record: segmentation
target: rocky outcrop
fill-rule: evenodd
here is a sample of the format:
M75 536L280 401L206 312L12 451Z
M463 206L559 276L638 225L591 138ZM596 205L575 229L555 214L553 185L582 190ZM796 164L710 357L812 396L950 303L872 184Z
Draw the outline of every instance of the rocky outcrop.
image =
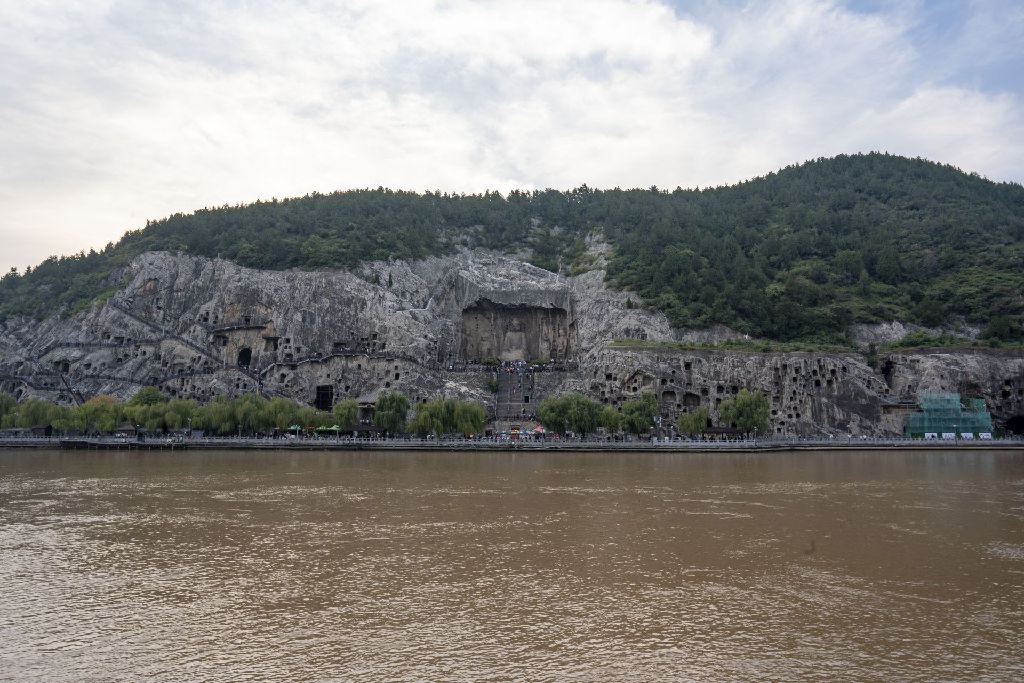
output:
M868 350L872 345L877 346L887 343L897 342L912 334L921 333L931 337L945 336L966 341L977 340L981 332L979 328L969 325L962 321L950 324L940 328L930 328L900 321L891 321L882 323L870 324L853 324L848 330L848 337L859 349Z
M491 371L475 363L488 354L509 360L547 360L543 379L530 383L534 396L518 396L516 408L525 414L548 393L572 389L613 405L649 390L659 397L666 426L677 415L705 404L712 408L744 387L762 390L772 399L772 429L779 434L828 433L877 434L899 432L918 391L945 390L984 397L999 423L1024 412L1024 362L1020 355L978 352L893 354L880 359L878 372L858 354L757 353L677 350L657 342L716 341L740 336L726 328L698 331L675 330L662 314L637 306L628 293L608 289L600 269L567 278L497 253L467 250L449 257L366 263L357 271L255 271L226 261L155 252L139 256L122 274L114 296L73 317L9 320L0 327L0 389L24 396L39 395L66 403L102 393L128 397L144 385L156 385L169 396L206 400L217 395L258 391L310 403L350 397L370 402L382 390L399 390L415 402L441 396L474 399L497 409ZM616 347L613 340L635 340L640 346Z
M717 406L744 388L765 392L771 403L771 428L776 435L864 434L881 435L902 433L907 414L916 410L917 392L958 392L965 396L984 398L998 425L1024 413L1024 357L1019 353L977 352L920 352L891 354L882 358L880 374L867 364L864 357L856 354L790 353L761 353L652 349L606 348L591 356L568 386L614 405L645 392L654 392L660 401L664 418L669 421L681 412L707 405L715 415Z

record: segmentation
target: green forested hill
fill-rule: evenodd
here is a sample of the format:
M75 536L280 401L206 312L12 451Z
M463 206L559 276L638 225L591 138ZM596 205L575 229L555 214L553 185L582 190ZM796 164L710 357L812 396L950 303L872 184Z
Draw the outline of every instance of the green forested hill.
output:
M154 222L98 252L48 260L24 275L9 274L0 281L0 317L75 310L115 286L109 275L136 255L147 250L168 250L231 259L244 265L266 269L350 267L364 260L419 257L450 252L461 245L534 252L534 264L550 269L580 270L588 267L582 240L597 228L616 249L607 274L613 285L637 292L639 299L664 311L678 326L724 323L749 334L781 340L805 339L838 340L849 323L900 319L935 325L956 315L989 328L990 334L1005 338L1020 337L1024 301L1024 187L994 183L945 165L881 154L867 154L812 161L734 186L701 190L577 190L475 195L420 194L379 189L343 192L199 211Z

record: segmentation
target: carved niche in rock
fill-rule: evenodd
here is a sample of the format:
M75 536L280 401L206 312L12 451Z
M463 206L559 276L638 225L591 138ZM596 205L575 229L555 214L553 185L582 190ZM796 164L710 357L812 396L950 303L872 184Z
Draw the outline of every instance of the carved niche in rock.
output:
M463 311L460 328L460 359L467 361L480 361L490 358L505 360L564 360L570 356L574 342L573 336L567 313L564 309L522 305L514 306L499 304L483 299Z

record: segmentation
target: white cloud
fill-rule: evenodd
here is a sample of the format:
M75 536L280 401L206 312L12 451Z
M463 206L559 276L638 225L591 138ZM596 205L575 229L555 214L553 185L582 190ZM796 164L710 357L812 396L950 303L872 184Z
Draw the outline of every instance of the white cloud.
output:
M9 3L0 7L0 239L5 246L0 267L36 263L47 255L98 246L151 219L204 206L365 186L472 191L518 187L701 186L733 182L815 156L875 149L942 160L999 179L1022 180L1024 117L1019 93L948 82L951 65L933 71L910 35L919 17L905 7L886 15L857 14L832 3L791 0L685 15L660 2L616 0L517 3L419 0L398 2L296 3L253 2L240 9L230 3ZM965 32L962 53L976 54L981 17Z

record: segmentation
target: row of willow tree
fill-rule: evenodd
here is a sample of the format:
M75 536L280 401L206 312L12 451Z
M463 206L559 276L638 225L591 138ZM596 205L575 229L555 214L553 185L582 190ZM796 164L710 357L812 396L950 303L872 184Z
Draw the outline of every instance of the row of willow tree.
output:
M78 309L118 288L118 270L143 251L161 250L224 258L258 269L351 268L367 260L412 259L452 252L463 246L479 246L530 254L533 264L553 271L576 272L595 266L585 248L588 237L599 232L615 249L606 271L611 284L636 292L636 299L664 312L677 327L698 327L720 322L752 336L782 341L842 342L850 323L907 320L933 327L958 316L979 324L993 339L1024 339L1024 188L1017 184L995 183L946 165L882 154L866 154L815 160L730 187L708 189L554 190L466 195L359 190L178 214L131 232L102 250L49 260L22 274L13 271L0 279L0 318Z
M78 406L64 406L40 399L30 399L19 403L12 395L0 394L0 428L30 428L48 426L61 433L74 432L93 434L113 433L124 427L141 428L150 433L164 433L187 429L200 429L216 435L250 435L297 430L308 432L331 430L341 433L350 432L360 426L360 407L354 399L337 401L330 413L280 397L269 399L253 394L234 397L219 397L203 405L191 400L167 400L156 387L145 387L125 403L107 395L96 396ZM443 400L417 404L413 421L407 421L410 404L403 394L392 392L379 396L372 417L372 425L392 435L411 431L424 435L461 433L468 435L481 433L487 416L483 407L472 402Z
M156 387L144 387L125 403L107 395L96 396L78 406L62 406L38 398L19 402L10 395L0 393L0 428L30 428L47 425L59 432L111 433L126 425L153 433L163 433L186 429L201 429L219 435L260 434L297 429L309 432L320 430L351 431L359 426L360 407L354 399L338 400L330 413L280 397L269 399L253 394L234 397L219 397L204 405L191 400L167 400ZM603 405L578 393L566 393L544 399L538 408L538 418L549 432L588 435L602 428L612 434L622 431L642 435L654 429L660 409L655 394L647 393L625 402L620 409ZM487 413L482 405L469 401L442 399L416 404L413 419L408 421L410 402L397 391L382 394L375 403L372 425L388 434L415 433L421 435L478 435L483 432ZM768 431L768 399L761 393L742 390L736 397L717 406L721 423L745 433ZM680 417L675 427L680 434L700 435L710 426L709 410L705 406Z
M600 428L613 435L622 431L640 436L649 432L656 427L659 414L659 404L654 393L644 393L640 397L626 401L620 409L602 404L581 394L571 392L550 397L542 401L538 410L538 417L548 431L560 433L571 432L583 436L594 433ZM769 400L763 393L743 389L733 398L722 402L717 408L720 425L745 434L769 434ZM691 412L680 415L674 425L678 434L696 436L706 434L711 425L709 407L703 406Z
M145 387L124 403L109 395L98 395L77 406L62 406L40 399L30 399L19 403L10 395L0 395L0 424L5 428L48 426L59 432L77 432L91 434L112 433L126 426L134 428L140 427L151 433L161 433L192 428L223 435L268 433L276 429L284 431L296 425L309 430L340 424L350 429L355 425L358 409L355 403L338 402L335 413L324 412L283 398L267 399L254 394L231 398L219 397L204 405L191 400L168 400L154 387Z

